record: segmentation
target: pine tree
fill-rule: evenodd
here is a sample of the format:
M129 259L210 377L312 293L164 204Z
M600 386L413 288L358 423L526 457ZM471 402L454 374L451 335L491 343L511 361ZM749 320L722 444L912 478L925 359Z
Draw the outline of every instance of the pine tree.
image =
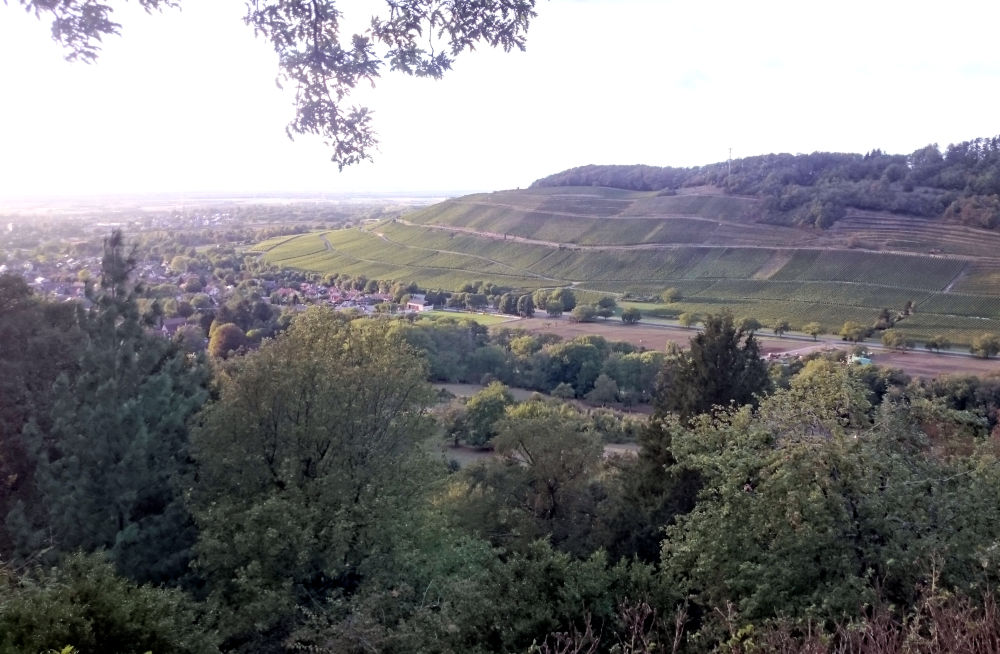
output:
M78 309L70 304L44 302L33 296L30 288L19 275L0 275L0 559L10 560L16 538L13 534L16 518L11 519L12 526L7 525L7 516L19 505L35 506L35 458L21 437L25 425L32 422L48 426L51 414L51 386L62 374L73 374L77 367L77 349L81 336L78 326Z
M37 457L36 481L41 515L23 515L22 551L42 545L55 554L78 550L93 551L106 548L120 571L135 580L165 582L181 576L187 568L188 551L194 541L194 525L183 504L179 483L188 466L188 421L206 400L207 369L166 340L146 332L136 302L136 288L129 279L136 263L132 252L127 252L120 231L105 240L100 288L89 290L92 309L81 319L85 340L81 348L78 374L61 376L53 390L51 426L32 422L25 430L25 442Z
M673 369L671 374L663 377L671 382L659 388L656 408L658 413L675 412L684 418L711 411L716 406L755 404L757 397L769 388L768 368L761 358L758 343L752 332L747 332L735 325L731 314L709 315L704 322L704 330L692 339L689 351L679 358L668 363Z

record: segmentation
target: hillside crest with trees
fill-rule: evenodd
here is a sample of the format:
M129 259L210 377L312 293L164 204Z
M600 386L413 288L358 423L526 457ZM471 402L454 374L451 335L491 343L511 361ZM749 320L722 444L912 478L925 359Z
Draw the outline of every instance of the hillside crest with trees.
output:
M845 215L848 208L936 218L969 226L992 229L1000 225L1000 135L948 145L943 151L934 143L907 154L889 154L877 149L864 154L817 152L810 154L767 154L689 168L659 167L644 165L588 165L567 170L535 181L531 188L567 186L596 186L671 194L697 187L713 187L727 194L752 196L763 201L755 213L745 217L760 222L829 227Z

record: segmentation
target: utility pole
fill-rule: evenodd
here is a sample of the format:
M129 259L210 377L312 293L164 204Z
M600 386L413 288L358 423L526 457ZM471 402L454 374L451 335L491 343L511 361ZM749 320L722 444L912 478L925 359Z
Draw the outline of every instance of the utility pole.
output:
M729 147L728 167L728 171L727 176L731 175L732 152L732 147Z

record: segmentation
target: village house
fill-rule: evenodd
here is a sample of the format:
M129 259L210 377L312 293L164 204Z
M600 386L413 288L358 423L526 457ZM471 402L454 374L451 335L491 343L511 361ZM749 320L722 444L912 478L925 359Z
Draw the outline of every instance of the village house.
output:
M406 311L419 312L427 311L433 309L433 305L427 300L424 294L412 294L404 307Z

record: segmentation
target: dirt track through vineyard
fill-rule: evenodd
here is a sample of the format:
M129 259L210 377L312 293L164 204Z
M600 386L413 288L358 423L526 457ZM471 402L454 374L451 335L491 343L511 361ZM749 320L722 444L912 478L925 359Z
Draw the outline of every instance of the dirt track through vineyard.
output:
M803 245L712 244L684 243L647 243L623 245L599 245L568 243L523 237L514 235L480 230L458 226L415 223L397 217L397 223L407 226L459 233L495 240L502 240L533 245L539 245L556 249L583 251L639 251L689 249L693 248L704 249L718 249L722 247L733 249L747 249L777 251L799 251L803 250L826 251L863 252L867 250L829 246ZM915 257L929 257L935 255L925 255L905 250L879 249L868 252ZM1000 258L990 259L973 255L949 255L948 259L981 262L987 261L1000 264Z

